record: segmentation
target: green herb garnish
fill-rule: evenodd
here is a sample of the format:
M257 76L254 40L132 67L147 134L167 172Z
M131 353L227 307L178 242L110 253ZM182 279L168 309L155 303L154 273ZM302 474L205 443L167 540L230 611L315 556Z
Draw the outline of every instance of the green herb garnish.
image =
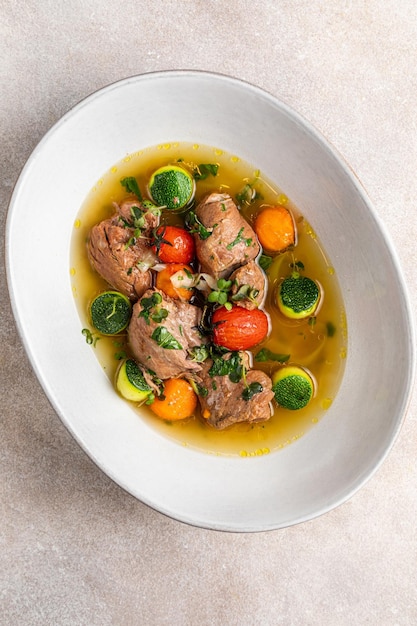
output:
M259 259L259 266L265 271L267 271L271 265L273 261L272 257L268 255L262 254Z
M212 233L217 224L213 225L211 229L206 228L199 219L193 211L189 211L187 218L187 225L189 229L192 234L198 234L201 240L206 240Z
M246 246L250 246L252 243L252 238L246 238L242 236L242 234L244 230L244 226L242 226L237 235L234 241L233 241L226 246L227 250L231 250L234 246L242 242L244 242Z
M83 336L85 336L86 343L95 347L97 342L101 337L91 332L88 328L84 328L81 332Z
M205 387L199 384L195 381L191 379L190 378L189 382L191 385L196 394L201 397L206 397L208 394L208 389Z
M178 350L182 350L183 348L182 346L167 329L163 326L159 326L152 332L151 338L161 347L165 349Z
M238 290L235 294L231 296L231 301L237 302L247 300L255 304L258 304L256 299L259 294L259 290L247 284L245 284L240 286Z
M334 324L330 321L326 323L326 328L328 337L332 337L334 336L336 332L336 328Z
M291 356L289 354L275 353L266 348L263 348L255 355L254 360L257 362L262 362L273 361L283 363L287 362Z
M237 200L239 204L244 204L248 205L252 204L256 200L262 197L260 193L253 187L259 181L260 172L257 170L255 173L255 177L253 181L248 181L241 190L236 196L236 200Z
M231 303L228 303L228 293L232 286L232 281L223 279L219 279L217 282L217 289L210 292L206 300L211 303L217 303L226 307L226 309L230 310L232 306Z
M125 188L127 192L132 193L137 196L140 201L142 200L142 195L139 186L135 177L126 177L120 180L121 185Z
M154 321L155 323L159 323L168 316L168 310L162 307L157 306L162 302L162 296L158 293L153 293L150 297L146 298L142 298L141 302L142 310L139 314L139 317L143 317L148 325L150 324L150 320Z
M209 176L216 176L218 172L219 166L218 164L200 164L195 166L193 174L195 180L205 180Z
M205 361L208 357L209 356L209 352L208 348L204 345L199 345L201 346L196 346L190 349L189 352L192 361L199 363L201 363Z
M296 271L302 270L306 269L303 263L304 262L298 261L295 262L290 264L290 266L292 269Z
M253 396L263 391L263 386L258 382L254 382L250 384L243 390L242 395L243 400L247 401L252 400Z
M246 372L239 352L230 352L230 358L226 359L220 355L212 354L213 364L208 372L211 377L218 376L228 376L231 382L237 383L244 378Z

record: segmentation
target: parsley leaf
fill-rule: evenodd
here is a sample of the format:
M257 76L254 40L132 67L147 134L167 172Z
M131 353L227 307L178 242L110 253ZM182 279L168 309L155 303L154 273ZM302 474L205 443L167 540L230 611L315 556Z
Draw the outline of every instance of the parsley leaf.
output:
M248 300L256 304L257 304L256 298L259 294L259 290L247 284L242 284L239 288L235 294L231 296L231 300L235 301L239 301Z
M211 229L206 228L199 219L193 211L189 211L187 218L187 225L189 229L192 234L198 234L201 240L205 240L211 235L213 230L217 225L216 223Z
M183 349L182 345L178 342L170 332L163 326L158 326L153 332L151 336L152 339L157 342L158 345L164 349L179 350Z
M230 352L230 358L226 359L220 355L212 354L213 364L208 372L210 377L219 376L229 376L230 382L237 383L245 376L245 369L239 352Z
M132 193L137 196L140 201L142 200L142 195L135 177L126 177L120 180L121 185L125 188L127 192Z
M195 180L205 180L209 176L216 176L218 172L219 166L218 164L200 164L196 166L193 174Z
M243 391L241 395L244 400L247 401L252 400L253 396L263 391L263 386L258 382L253 382L248 385Z
M289 354L285 354L275 353L266 348L263 348L255 355L254 360L257 362L275 361L278 362L283 363L289 360L290 356Z
M158 293L153 293L150 297L146 298L142 298L140 302L142 309L140 313L139 312L139 317L143 317L148 325L150 324L150 319L155 322L159 323L168 316L168 311L164 308L158 306L162 301L162 296Z
M259 259L259 265L265 272L270 267L273 261L273 259L271 256L262 254Z
M190 357L191 355L191 360L195 362L200 363L204 362L208 357L209 356L209 352L208 348L204 345L199 345L201 346L196 346L190 349L189 352Z
M226 246L227 250L231 250L234 246L242 242L244 242L246 246L250 246L252 242L252 238L246 238L242 236L242 234L244 230L244 226L242 226L237 235L234 241L233 241Z
M101 337L97 336L96 333L92 333L88 328L83 328L81 332L84 337L85 337L86 341L87 344L92 345L95 347L97 342Z

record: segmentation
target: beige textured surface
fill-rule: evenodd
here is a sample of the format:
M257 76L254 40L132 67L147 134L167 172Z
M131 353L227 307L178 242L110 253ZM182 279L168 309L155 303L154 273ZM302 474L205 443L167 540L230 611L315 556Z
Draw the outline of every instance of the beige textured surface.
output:
M404 426L390 456L370 482L348 503L312 522L281 531L251 535L237 535L194 529L160 515L125 493L97 469L63 427L38 384L21 345L10 310L2 260L1 279L0 376L1 404L0 625L104 626L114 625L179 625L404 626L417 624L417 425L417 400L415 392ZM417 305L416 267L417 199L417 6L414 0L275 0L188 1L160 0L114 3L98 0L0 0L0 186L1 229L3 233L7 204L20 169L39 140L67 109L89 93L119 78L153 70L181 68L219 71L250 81L284 99L317 126L353 167L367 190L398 251L415 309Z

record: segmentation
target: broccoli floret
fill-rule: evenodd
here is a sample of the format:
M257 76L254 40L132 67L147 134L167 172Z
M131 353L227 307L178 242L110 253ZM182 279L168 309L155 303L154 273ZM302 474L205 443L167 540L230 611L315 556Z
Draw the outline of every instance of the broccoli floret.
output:
M149 192L152 198L159 206L163 206L170 210L177 209L182 209L190 203L195 193L195 183L192 175L182 168L177 166L164 166L155 171L151 177L148 187Z
M319 302L320 296L320 290L316 282L306 276L302 276L295 272L290 276L282 281L278 289L277 303L280 310L285 316L294 319L302 319L308 317L313 314Z
M313 380L305 370L296 366L286 366L278 370L272 377L273 384L272 389L276 401L279 406L291 410L298 410L304 408L309 402L313 396L314 388Z

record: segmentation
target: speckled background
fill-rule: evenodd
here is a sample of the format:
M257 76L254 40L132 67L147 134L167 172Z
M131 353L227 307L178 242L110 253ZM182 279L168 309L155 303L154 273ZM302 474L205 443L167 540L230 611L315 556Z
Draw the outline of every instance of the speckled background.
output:
M368 484L348 502L323 517L296 527L266 533L242 535L195 529L165 517L132 498L105 476L75 443L51 407L31 369L15 328L7 292L2 238L0 354L1 425L0 484L0 624L53 626L170 625L398 626L417 625L417 464L417 409L415 392L403 428L389 457ZM0 0L0 192L1 228L4 233L8 201L22 166L41 137L69 108L91 92L115 80L138 73L179 68L217 71L250 81L285 100L307 118L330 140L358 174L398 250L414 309L417 305L416 254L417 142L417 5L414 0L258 0L128 1L118 3L95 0Z

